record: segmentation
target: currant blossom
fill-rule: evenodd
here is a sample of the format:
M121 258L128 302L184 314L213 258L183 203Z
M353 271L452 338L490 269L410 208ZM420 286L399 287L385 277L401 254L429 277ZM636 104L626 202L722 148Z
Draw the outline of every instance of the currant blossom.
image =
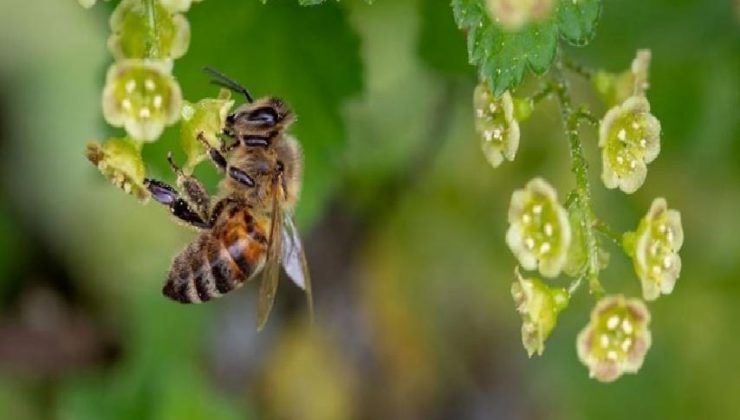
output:
M190 27L188 22L182 14L170 12L160 1L152 1L153 10L151 14L146 3L140 0L122 0L111 15L110 22L112 33L108 40L108 47L114 57L118 60L129 58L171 60L183 56L187 50L190 39ZM155 33L152 28L151 16L153 16Z
M655 198L648 212L641 221L636 231L625 234L624 247L628 254L632 257L634 268L641 282L643 298L649 301L655 300L662 294L671 294L681 270L681 259L678 253L682 246L684 237L680 213L676 210L668 209L666 200L662 198Z
M201 134L212 147L217 148L221 147L219 136L224 126L226 117L229 111L234 104L234 100L230 99L230 91L223 89L217 98L205 98L193 104L185 101L181 113L180 136L181 144L187 156L186 168L191 169L206 158L205 146L197 139Z
M567 305L569 301L569 294L564 288L551 288L537 278L525 279L516 269L515 273L517 280L511 285L511 293L518 311L522 317L522 342L530 357L534 354L541 355L544 350L544 343L556 324L558 315Z
M602 99L608 106L612 106L621 103L631 96L637 96L644 95L649 87L649 70L651 59L651 50L647 49L642 49L637 51L629 69L617 74L604 71L600 71L595 74L592 80L595 89Z
M498 98L494 97L486 82L481 82L476 88L474 94L475 122L476 130L481 139L481 149L489 162L495 169L503 162L504 158L510 161L514 159L518 148L520 135L519 125L514 114L514 105L511 94L507 91Z
M649 329L650 315L644 303L638 299L626 299L622 294L603 297L592 310L589 324L579 334L577 340L577 350L580 361L589 368L589 376L603 382L611 382L617 379L624 373L636 373L642 365L646 354L651 344L651 333Z
M86 156L110 182L142 201L146 201L149 195L144 185L145 169L140 150L140 143L127 139L111 138L102 146L96 143L87 144Z
M108 71L105 85L102 96L103 114L106 121L113 126L125 128L131 138L141 141L154 141L160 136L165 126L173 124L178 120L182 102L182 94L179 86L166 65L160 62L139 60L125 60L113 64Z
M513 193L509 209L508 218L510 225L506 235L507 244L523 268L530 270L538 269L543 276L550 278L556 277L562 270L566 261L571 240L571 229L567 213L557 200L557 193L546 181L540 178L535 178L526 185L524 189L518 190Z
M619 105L615 106L607 112L599 127L599 146L602 150L602 180L607 188L619 188L624 192L629 194L635 191L643 184L647 174L647 164L651 162L658 156L660 149L660 138L661 126L659 121L650 112L650 104L644 96L632 96Z
M504 29L508 31L516 31L528 24L542 21L550 15L553 9L553 0L487 0L486 2L489 13L493 21L500 25Z

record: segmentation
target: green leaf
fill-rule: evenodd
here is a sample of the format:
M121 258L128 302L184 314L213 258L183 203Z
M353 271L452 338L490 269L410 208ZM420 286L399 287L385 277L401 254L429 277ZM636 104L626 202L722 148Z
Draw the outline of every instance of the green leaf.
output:
M297 2L275 1L263 6L257 2L243 2L236 8L230 2L205 1L188 13L193 33L189 54L177 61L174 70L187 98L191 101L206 97L213 97L219 90L209 83L209 77L200 70L205 66L213 66L246 86L255 97L274 95L286 101L297 114L298 120L290 129L304 149L305 162L303 187L296 214L299 222L304 225L317 217L326 199L336 186L338 164L343 155L346 133L341 108L348 99L360 93L362 86L362 69L359 39L348 23L345 13L335 2L328 2L321 7L311 8L300 7ZM167 150L172 149L176 138L152 144L147 153L154 160L163 162ZM244 99L236 96L237 105Z
M485 7L480 0L451 0L456 23L467 35L469 62L478 68L479 77L489 83L493 92L497 96L508 90L514 90L521 82L527 69L536 74L542 74L548 70L555 56L558 37L573 45L584 46L593 38L601 7L601 0L559 1L552 16L543 22L530 24L519 31L511 32L504 31L491 20Z

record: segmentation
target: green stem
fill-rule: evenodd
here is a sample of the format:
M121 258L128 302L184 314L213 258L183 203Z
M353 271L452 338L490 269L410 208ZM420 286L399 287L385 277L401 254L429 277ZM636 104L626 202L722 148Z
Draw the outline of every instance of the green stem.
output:
M575 113L577 119L585 121L591 125L598 126L600 122L599 119L594 116L587 108L583 107L579 107L579 108Z
M613 242L617 245L621 247L622 245L622 241L623 235L613 229L607 224L601 220L597 220L594 226L595 231L607 238Z
M594 71L586 67L579 63L578 63L567 57L562 57L561 60L562 66L568 69L574 73L588 80L592 78L594 74Z
M588 176L588 164L579 135L579 112L573 106L568 83L562 73L563 62L559 61L552 72L554 90L561 106L561 117L570 148L571 164L571 169L575 176L576 186L574 204L580 206L583 216L583 222L587 251L587 261L585 275L589 282L591 292L598 297L603 293L603 289L598 278L600 268L598 258L599 250L594 228L596 220L592 209L590 187ZM572 287L575 292L581 282L577 280Z
M547 84L543 86L541 90L531 96L531 101L532 99L533 104L537 104L540 101L544 99L554 92L554 88L552 84L551 83L547 83Z
M158 0L143 0L143 5L145 9L147 17L149 39L147 41L147 58L159 58L160 54L159 47L159 29L157 23L156 15L157 11L155 2Z

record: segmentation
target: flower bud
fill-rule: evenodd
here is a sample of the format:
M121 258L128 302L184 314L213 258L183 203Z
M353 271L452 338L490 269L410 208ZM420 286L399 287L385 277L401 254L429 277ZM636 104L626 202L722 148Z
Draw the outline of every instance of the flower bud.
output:
M540 22L550 16L553 9L553 0L486 0L487 8L492 20L498 24L503 29L507 31L517 31L521 29L526 25L532 23Z
M544 350L544 343L555 326L558 314L567 306L569 299L569 293L564 288L551 288L536 278L527 279L523 278L517 268L515 272L517 279L512 285L511 292L517 311L522 315L522 342L530 357L534 354L541 355Z

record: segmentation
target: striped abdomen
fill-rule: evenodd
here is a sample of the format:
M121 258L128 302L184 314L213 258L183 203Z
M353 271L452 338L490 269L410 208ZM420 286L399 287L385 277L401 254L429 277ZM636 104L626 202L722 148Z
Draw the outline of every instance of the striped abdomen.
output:
M245 210L233 211L231 215L211 231L202 234L174 259L163 292L165 296L182 303L200 303L223 295L237 288L263 268L267 252L267 244L266 231L269 227L269 222L255 219Z

